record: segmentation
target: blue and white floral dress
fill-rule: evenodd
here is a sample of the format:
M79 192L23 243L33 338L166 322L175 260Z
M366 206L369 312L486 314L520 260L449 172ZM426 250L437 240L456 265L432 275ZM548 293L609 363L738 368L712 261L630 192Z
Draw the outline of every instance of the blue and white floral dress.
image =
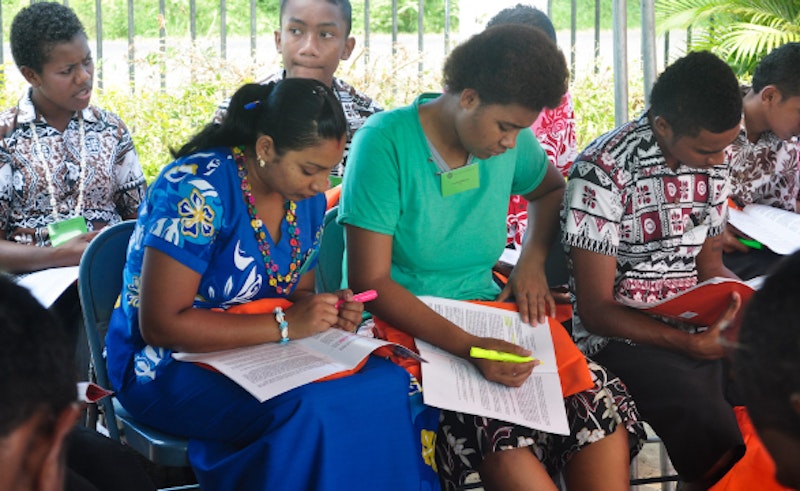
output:
M262 403L223 375L189 363L175 361L168 349L147 345L139 332L139 282L145 248L152 247L202 275L194 308L225 308L261 298L280 296L270 284L251 224L234 158L229 148L219 148L183 157L165 167L148 191L147 200L141 206L137 225L129 245L120 305L112 316L107 337L108 373L121 403L139 420L170 433L190 438L189 458L204 491L282 489L302 490L375 489L420 489L416 447L408 404L409 377L404 369L373 356L358 374L329 382L307 384ZM303 259L319 244L326 203L323 194L297 203L296 214ZM274 244L267 233L272 260L285 272L292 257L287 223L284 218L280 243Z

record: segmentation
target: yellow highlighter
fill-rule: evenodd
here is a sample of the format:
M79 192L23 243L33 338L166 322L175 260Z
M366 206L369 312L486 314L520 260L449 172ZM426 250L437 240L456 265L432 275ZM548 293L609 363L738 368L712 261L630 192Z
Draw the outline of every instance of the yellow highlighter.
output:
M522 356L510 353L493 350L484 349L482 348L473 346L470 350L470 357L475 358L486 359L496 361L500 361L514 363L523 363L537 360L530 356Z

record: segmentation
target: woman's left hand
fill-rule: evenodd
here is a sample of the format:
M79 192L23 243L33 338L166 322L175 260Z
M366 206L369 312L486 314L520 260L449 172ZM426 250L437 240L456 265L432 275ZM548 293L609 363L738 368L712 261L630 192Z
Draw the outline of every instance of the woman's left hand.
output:
M519 269L515 268L512 272L505 287L497 297L496 301L504 301L513 296L518 307L519 313L523 321L530 324L537 322L544 323L548 314L553 316L555 312L555 301L550 290L543 270L535 272L530 271L525 274L521 274Z
M349 332L355 332L362 321L362 315L364 308L364 304L353 300L353 292L349 288L335 292L341 303L339 307L337 322L332 326Z

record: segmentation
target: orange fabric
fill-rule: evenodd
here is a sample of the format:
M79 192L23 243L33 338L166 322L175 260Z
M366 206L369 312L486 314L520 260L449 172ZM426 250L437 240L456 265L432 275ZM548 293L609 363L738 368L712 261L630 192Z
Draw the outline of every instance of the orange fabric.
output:
M374 326L374 330L376 337L401 345L419 354L413 337L391 326L382 320L373 316ZM420 362L411 358L404 358L393 356L391 358L394 363L404 368L420 382L422 379Z
M573 315L573 309L571 304L558 304L557 302L556 307L555 319L562 324L567 321L571 320Z
M742 459L734 465L731 469L721 480L711 487L709 491L791 491L791 489L780 485L775 479L775 465L773 460L757 435L748 415L745 407L738 406L734 409L740 429L743 435L746 446L746 452Z
M740 211L742 210L742 207L737 205L735 201L731 198L728 198L728 202L727 202L729 207Z
M272 313L277 306L285 309L291 306L292 302L284 298L264 298L258 300L230 307L226 312L233 314L259 314ZM361 362L352 369L334 373L314 381L319 382L337 379L351 375L359 371L365 364L368 358L364 358ZM391 351L387 351L382 347L374 352L381 356L387 356Z
M506 276L499 272L493 270L492 272L496 279L498 280L504 285L508 283L508 279Z
M564 397L592 388L593 383L586 359L574 343L564 327L554 319L549 319L549 325L554 345L556 358ZM391 326L382 320L374 317L376 334L383 339L403 345L418 353L413 337ZM404 368L421 381L421 368L420 363L412 359L393 359L393 361ZM497 302L475 301L474 303L514 311L518 309L515 304L506 302Z
M272 313L276 307L281 307L282 309L286 309L292 305L292 302L284 298L264 298L246 303L235 305L226 310L227 313L238 314L259 314Z
M327 211L338 204L341 193L341 184L339 184L333 187L332 187L325 191L325 194L327 202Z

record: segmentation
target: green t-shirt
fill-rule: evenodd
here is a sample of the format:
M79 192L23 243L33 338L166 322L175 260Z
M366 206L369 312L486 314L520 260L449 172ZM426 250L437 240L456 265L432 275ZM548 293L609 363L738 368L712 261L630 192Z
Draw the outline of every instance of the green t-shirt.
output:
M339 222L393 237L392 278L415 295L431 295L455 299L493 299L499 291L492 278L491 270L506 245L506 221L509 199L512 194L527 194L537 187L546 173L548 158L529 128L520 131L515 148L485 160L475 159L473 164L479 167L480 187L443 197L441 190L439 169L432 158L418 115L418 106L435 98L439 94L422 94L412 105L374 115L356 132L348 159L339 208Z

